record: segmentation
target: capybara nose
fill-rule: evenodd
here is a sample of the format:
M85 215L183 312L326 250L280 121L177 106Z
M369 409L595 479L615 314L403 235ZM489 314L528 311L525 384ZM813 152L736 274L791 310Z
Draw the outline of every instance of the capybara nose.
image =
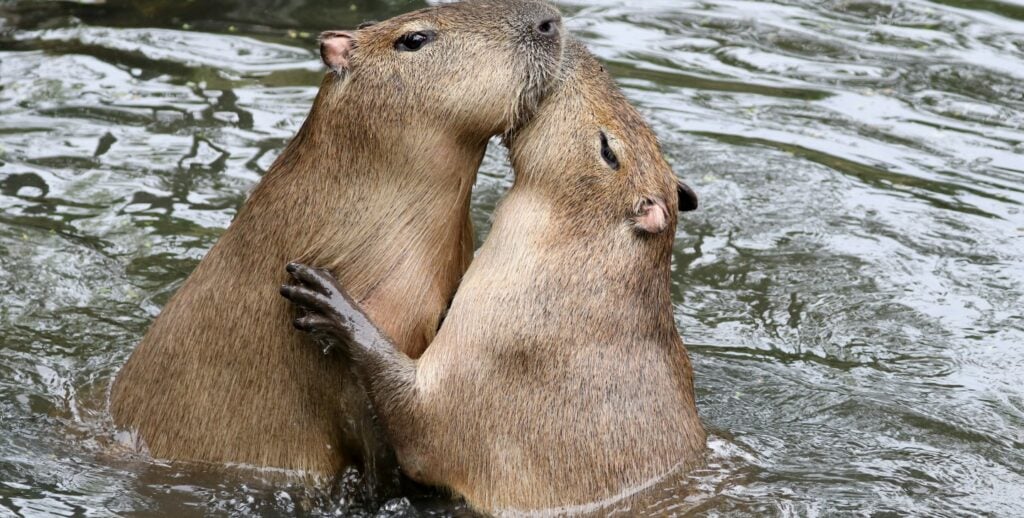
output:
M540 37L548 39L559 39L561 32L561 18L558 16L552 16L548 14L540 18L534 25L534 30Z

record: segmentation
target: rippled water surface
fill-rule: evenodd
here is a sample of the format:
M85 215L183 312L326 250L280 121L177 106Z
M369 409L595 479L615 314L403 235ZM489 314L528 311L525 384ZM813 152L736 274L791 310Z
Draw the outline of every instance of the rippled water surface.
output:
M700 411L714 438L709 468L698 476L699 493L681 500L670 486L651 512L708 515L1024 515L1024 4L1018 0L887 1L883 0L589 0L560 2L572 28L588 42L651 120L678 172L702 195L703 209L683 219L676 248L676 316L695 363ZM0 515L113 514L131 511L228 514L287 514L309 512L447 513L457 509L437 498L422 497L366 508L342 486L330 495L125 457L112 452L104 399L112 377L170 295L219 236L245 197L304 118L322 72L313 48L319 30L348 27L422 6L418 1L287 0L0 2ZM474 216L483 238L493 206L512 181L503 154L496 148L485 163L475 197Z

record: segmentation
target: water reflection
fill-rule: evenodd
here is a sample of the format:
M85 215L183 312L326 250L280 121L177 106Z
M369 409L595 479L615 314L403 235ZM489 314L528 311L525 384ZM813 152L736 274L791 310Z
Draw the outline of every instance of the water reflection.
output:
M650 491L648 504L623 502L601 510L609 513L791 515L831 514L1020 515L1024 498L1024 349L1024 11L1011 1L776 0L572 0L560 2L574 31L583 36L653 123L676 170L700 192L704 208L680 225L674 291L677 319L696 363L701 413L715 436L708 468L680 485L667 482ZM368 508L348 479L320 493L263 483L257 477L162 465L112 454L104 406L111 377L158 311L233 217L236 209L305 116L321 73L313 48L316 33L421 7L421 2L352 1L68 2L18 0L0 5L0 508L27 514L155 512L237 514L329 512L399 515L413 507L428 515L466 513L430 492ZM511 181L502 151L494 148L485 161L472 213L483 237L494 205Z

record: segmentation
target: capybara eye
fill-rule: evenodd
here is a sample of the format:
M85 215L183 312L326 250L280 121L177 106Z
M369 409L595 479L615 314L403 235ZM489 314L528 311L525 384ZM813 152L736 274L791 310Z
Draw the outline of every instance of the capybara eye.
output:
M547 36L555 34L556 31L555 20L546 20L537 25L537 31L541 34Z
M432 31L421 31L405 34L395 42L395 47L398 51L413 52L420 50L423 46L431 42L436 38L436 34Z
M619 170L620 164L617 157L610 147L608 139L605 133L601 132L600 136L601 144L601 155L605 162L614 170Z

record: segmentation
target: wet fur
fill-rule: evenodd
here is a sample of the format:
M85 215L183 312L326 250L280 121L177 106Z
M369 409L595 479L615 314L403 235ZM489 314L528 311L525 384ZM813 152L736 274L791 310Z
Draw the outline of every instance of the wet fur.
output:
M473 254L473 231L468 214L471 188L489 137L506 132L528 114L557 70L562 49L523 44L519 31L550 6L527 0L501 3L473 1L422 10L358 30L349 71L327 73L305 124L247 200L233 223L165 307L112 385L111 412L118 427L136 431L154 458L284 468L317 477L333 475L352 462L370 461L376 450L364 395L348 378L346 361L324 358L308 338L290 328L292 309L273 292L285 279L282 266L297 259L323 267L337 275L403 353L417 358L434 336L441 316ZM427 27L443 36L416 56L395 53L394 42L401 34Z
M493 513L532 511L578 505L612 497L679 467L699 463L706 437L696 410L692 366L675 325L670 295L672 250L678 205L676 181L649 126L622 95L599 63L577 42L567 50L562 86L544 101L536 117L510 140L516 183L496 213L494 227L463 280L439 334L419 360L410 359L390 345L327 276L297 276L307 288L288 288L284 295L318 312L297 324L304 329L332 332L351 356L405 472L420 482L451 488L478 509ZM669 207L669 227L657 234L636 227L638 203L655 198ZM610 134L622 167L615 172L600 161L599 131Z

